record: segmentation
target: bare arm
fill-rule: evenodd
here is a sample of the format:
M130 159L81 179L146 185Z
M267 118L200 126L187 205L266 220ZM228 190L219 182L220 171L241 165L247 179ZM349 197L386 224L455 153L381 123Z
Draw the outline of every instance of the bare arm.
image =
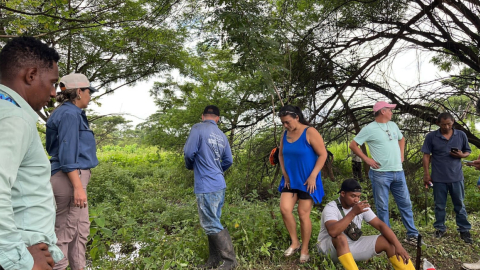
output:
M358 144L355 140L352 140L349 146L352 152L358 156L366 163L371 167L375 169L376 169L380 168L380 164L375 161L375 160L370 158L361 151Z
M310 144L315 152L318 156L318 158L312 171L305 184L309 186L307 186L307 190L311 193L316 189L316 179L319 173L324 165L328 155L323 139L318 131L313 128L309 128L307 131L307 140Z
M347 214L340 220L336 221L337 220L332 220L325 222L325 226L330 236L334 238L341 234L358 214L368 211L370 206L367 201L362 201L355 205L351 211Z
M284 130L281 135L280 143L279 148L279 161L282 173L284 177L285 181L285 187L290 188L290 181L287 173L285 169L283 155L283 139L287 131L285 130Z
M395 246L395 251L397 258L400 257L402 258L405 264L407 264L409 259L409 255L403 247L394 233L386 224L377 217L376 217L370 221L369 224L380 232L385 238L388 242L394 246Z
M87 196L81 182L78 170L75 170L67 173L68 177L71 182L74 189L74 202L75 206L80 206L78 207L82 208L86 206L87 198Z
M431 155L429 154L424 153L422 160L423 164L423 168L424 172L423 180L426 187L427 189L429 184L430 186L432 180L429 171L429 167L431 159Z
M338 221L332 220L325 222L325 226L329 234L332 238L334 238L340 235L348 226L351 223L355 216L356 215L351 212L349 212L345 217Z
M401 156L401 160L402 164L404 162L404 158L405 144L405 136L403 136L401 140L398 141L400 149Z

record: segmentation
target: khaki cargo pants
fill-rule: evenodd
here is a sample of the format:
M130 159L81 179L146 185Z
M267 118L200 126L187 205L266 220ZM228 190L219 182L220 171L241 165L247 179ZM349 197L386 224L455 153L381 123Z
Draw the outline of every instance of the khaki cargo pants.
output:
M58 239L57 246L61 249L65 256L62 260L55 264L53 270L63 270L70 264L71 270L76 270L85 268L86 262L85 256L87 239L90 231L90 224L88 210L88 203L86 208L79 208L74 205L74 189L66 173L60 171L51 177L51 182L57 206L56 213L55 232ZM90 170L78 170L83 188L85 192L91 176Z

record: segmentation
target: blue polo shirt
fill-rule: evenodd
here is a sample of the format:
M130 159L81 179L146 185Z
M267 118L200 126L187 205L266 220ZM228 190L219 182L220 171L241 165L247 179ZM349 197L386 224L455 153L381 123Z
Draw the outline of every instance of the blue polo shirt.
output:
M464 180L461 159L452 157L450 154L451 148L456 148L464 152L471 152L471 151L466 134L462 131L453 129L453 134L448 141L441 133L439 128L438 130L429 133L426 137L423 145L421 149L423 153L431 155L431 177L433 182L448 183L458 182Z
M79 169L90 169L98 166L98 160L96 154L96 143L93 132L89 127L88 121L84 111L70 102L65 102L53 112L47 121L46 126L46 149L51 157L51 176L61 170L66 173Z
M232 165L233 161L230 145L224 133L218 127L214 120L206 120L201 123L198 123L193 126L184 147L184 156L186 168L194 171L194 191L196 194L201 193L209 193L218 191L226 188L224 176L224 172Z

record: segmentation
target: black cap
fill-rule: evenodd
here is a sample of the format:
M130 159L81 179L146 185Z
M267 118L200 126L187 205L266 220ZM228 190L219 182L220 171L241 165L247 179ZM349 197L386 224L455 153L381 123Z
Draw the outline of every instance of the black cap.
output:
M342 191L349 192L362 192L362 188L358 182L355 179L351 178L350 179L346 179L342 184L339 193Z
M207 106L206 106L204 110L203 115L208 114L213 114L219 116L220 116L220 112L219 108L213 105L209 105Z

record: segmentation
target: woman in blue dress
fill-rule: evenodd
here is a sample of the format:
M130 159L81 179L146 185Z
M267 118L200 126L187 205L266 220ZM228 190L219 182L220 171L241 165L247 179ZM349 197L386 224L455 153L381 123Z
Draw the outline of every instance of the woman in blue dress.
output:
M309 259L309 252L308 247L312 229L310 217L310 213L314 203L320 203L324 195L320 172L325 163L327 156L327 151L325 147L323 139L316 129L309 127L309 123L305 119L301 110L297 107L286 105L280 109L279 114L284 130L280 144L279 161L283 174L279 189L281 193L280 204L280 208L284 223L290 235L291 241L291 245L283 254L288 257L300 250L300 263L306 263ZM293 208L298 201L298 213L300 221L300 228L302 243L298 240L296 225L296 221L293 215Z

